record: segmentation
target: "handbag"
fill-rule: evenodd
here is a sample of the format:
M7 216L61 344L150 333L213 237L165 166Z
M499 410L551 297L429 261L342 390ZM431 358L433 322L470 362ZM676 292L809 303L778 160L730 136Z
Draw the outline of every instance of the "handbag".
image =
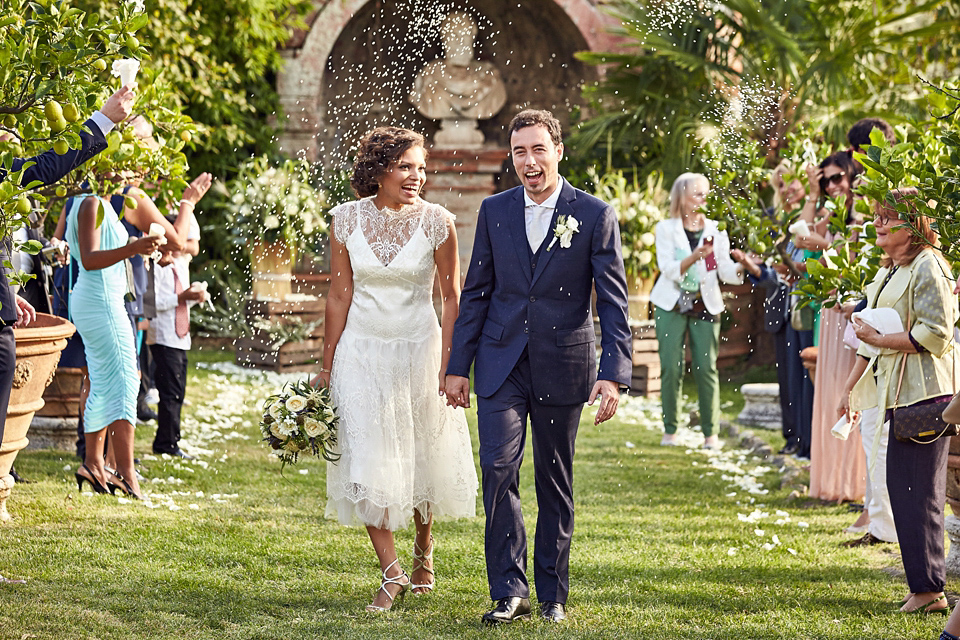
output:
M891 410L891 429L896 439L902 442L912 442L920 444L930 444L945 436L948 437L960 434L960 425L944 421L943 415L946 411L942 408L943 402L928 402L923 401L903 407L896 407ZM906 366L907 353L904 353L901 362L901 368L894 405L898 401ZM910 305L908 305L907 331L910 327ZM955 395L949 404L951 405L957 400Z

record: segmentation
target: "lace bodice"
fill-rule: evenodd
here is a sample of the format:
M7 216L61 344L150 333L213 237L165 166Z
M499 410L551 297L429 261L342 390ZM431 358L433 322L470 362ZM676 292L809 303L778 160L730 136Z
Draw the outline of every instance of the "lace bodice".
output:
M418 340L428 333L440 331L432 301L435 267L434 252L448 237L451 214L441 206L420 201L396 211L376 209L371 197L339 206L333 210L335 238L347 247L353 272L353 294L345 331L384 340Z
M403 206L398 212L388 208L379 211L373 202L373 196L337 206L330 212L334 219L334 235L337 240L346 245L349 237L358 226L365 240L382 265L387 266L391 263L410 240L418 228L422 228L427 239L435 251L447 238L449 233L448 220L453 218L452 214L441 206L425 202L421 200L414 204Z

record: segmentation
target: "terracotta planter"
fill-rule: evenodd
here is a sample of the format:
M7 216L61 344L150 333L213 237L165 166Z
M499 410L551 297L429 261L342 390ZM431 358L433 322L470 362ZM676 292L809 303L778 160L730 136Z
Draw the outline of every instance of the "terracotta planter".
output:
M83 378L83 369L73 367L58 367L51 383L43 394L44 406L36 412L31 423L29 443L26 449L53 449L63 451L74 451L76 446L81 387Z
M13 484L9 473L18 452L29 443L26 435L35 412L44 406L42 394L52 380L61 352L67 343L67 339L76 331L74 325L62 318L45 314L37 314L37 320L28 327L14 330L16 341L16 369L0 453L0 521L10 520L5 504Z
M295 258L293 250L282 240L273 243L257 240L251 244L251 267L253 295L254 299L285 300L292 291L292 275Z

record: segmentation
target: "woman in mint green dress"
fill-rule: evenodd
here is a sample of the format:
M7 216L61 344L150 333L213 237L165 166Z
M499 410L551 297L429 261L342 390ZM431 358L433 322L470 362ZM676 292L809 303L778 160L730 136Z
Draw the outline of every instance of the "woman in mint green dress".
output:
M124 307L124 295L127 289L124 260L138 254L150 255L160 246L161 238L147 235L128 243L128 234L109 202L100 197L77 197L68 205L67 238L73 260L78 261L79 273L69 301L70 316L83 340L88 370L89 392L83 403L83 413L86 448L84 463L76 474L78 486L87 481L98 494L117 489L139 499L140 491L134 467L133 443L139 375L136 364L133 332ZM108 464L115 472L107 471L104 459L105 434L109 434ZM98 227L97 218L101 211L104 218Z

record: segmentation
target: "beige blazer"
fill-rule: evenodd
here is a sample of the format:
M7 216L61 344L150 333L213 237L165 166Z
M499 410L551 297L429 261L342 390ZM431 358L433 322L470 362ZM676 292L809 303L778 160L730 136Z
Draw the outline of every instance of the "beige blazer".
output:
M960 383L958 352L954 342L954 327L958 319L958 299L953 293L954 281L950 269L933 249L925 249L908 265L899 267L881 292L880 287L890 270L882 267L866 289L868 308L888 307L895 309L914 340L926 349L925 353L907 354L889 349L872 358L865 372L851 392L850 405L854 411L879 406L881 420L886 409L910 405L922 400L955 393L954 382ZM897 398L897 387L901 368L906 362L901 391Z

